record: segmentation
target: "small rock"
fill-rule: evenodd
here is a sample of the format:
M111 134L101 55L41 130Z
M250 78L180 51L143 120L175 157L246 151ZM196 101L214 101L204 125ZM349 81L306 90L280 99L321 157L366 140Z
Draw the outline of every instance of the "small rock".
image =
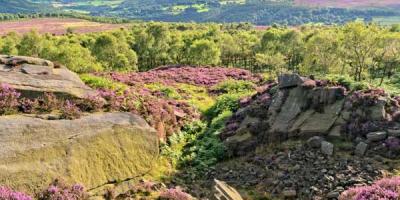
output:
M311 137L311 138L307 140L308 147L309 146L313 148L320 148L321 146L321 144L323 140L323 138L318 136L313 136L315 137Z
M284 190L282 193L285 198L290 198L298 196L297 195L297 194L296 190Z
M369 145L363 142L359 142L356 147L355 152L356 155L359 156L364 156L364 155L367 150L368 146Z
M333 155L334 147L334 145L333 144L326 141L323 141L321 144L321 149L322 153L329 156Z
M333 192L328 193L326 197L329 199L335 199L339 197L340 193L336 191L331 191Z
M383 131L378 131L380 132L372 132L367 134L367 137L369 141L374 142L378 142L386 139L387 137L387 133Z
M283 74L278 77L279 87L280 88L285 88L298 86L303 84L304 80L300 75L296 74Z
M398 130L392 129L388 129L387 131L389 136L398 137L400 137L400 129Z
M215 189L217 192L215 193L215 197L218 199L222 199L239 200L243 200L243 199L239 193L233 188L224 182L214 179L215 185Z

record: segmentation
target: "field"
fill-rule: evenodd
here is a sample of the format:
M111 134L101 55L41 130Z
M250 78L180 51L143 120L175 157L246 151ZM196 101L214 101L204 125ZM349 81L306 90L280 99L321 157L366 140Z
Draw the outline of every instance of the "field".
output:
M66 19L56 18L44 18L40 19L33 19L16 21L0 22L0 35L4 35L8 33L13 31L18 33L23 34L30 31L30 30L34 29L41 33L48 33L52 34L59 35L65 34L68 28L72 28L73 32L77 33L98 32L116 29L123 27L126 27L126 25L116 24L108 24L93 22L88 21L79 19L70 19L64 18Z
M400 5L400 2L397 0L296 0L294 1L296 5L309 6L331 7L343 7L341 8L350 7L378 7L392 5Z

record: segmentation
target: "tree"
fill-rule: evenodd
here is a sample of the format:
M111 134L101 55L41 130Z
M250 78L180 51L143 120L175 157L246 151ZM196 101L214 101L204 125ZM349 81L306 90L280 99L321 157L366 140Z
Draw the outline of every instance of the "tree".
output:
M18 55L18 53L17 44L18 44L20 39L18 35L14 32L12 32L8 34L3 38L3 43L1 47L0 51L2 54L11 55Z
M38 57L40 54L42 50L42 38L38 33L36 30L32 30L23 36L21 41L20 42L18 48L19 55L32 56Z
M220 63L220 58L221 52L218 46L218 45L211 41L203 39L199 40L194 41L190 48L189 53L190 51L191 63L192 63L196 65L216 65Z
M124 40L120 38L118 39L114 36L110 34L101 34L96 40L94 44L92 49L92 53L103 66L108 70L128 70L137 71L137 56L135 52L131 49L130 49L128 45Z
M342 66L343 66L343 62L339 53L337 53L341 51L341 42L340 44L341 35L338 31L332 30L318 30L312 34L312 35L306 42L305 49L305 53L302 72L306 73L319 74L324 75L332 73L337 74L344 73Z
M343 33L345 36L343 40L344 49L343 50L343 54L346 62L351 68L351 73L356 81L360 81L368 76L368 70L373 63L373 58L376 51L378 47L379 40L381 35L379 27L373 24L367 26L361 22L353 22L344 26Z
M170 41L171 40L170 33L167 26L162 24L150 24L145 30L134 33L137 42L133 45L133 49L138 52L139 56L139 62L141 66L139 67L145 69L152 68L159 65L163 65L167 64L170 58L168 54Z

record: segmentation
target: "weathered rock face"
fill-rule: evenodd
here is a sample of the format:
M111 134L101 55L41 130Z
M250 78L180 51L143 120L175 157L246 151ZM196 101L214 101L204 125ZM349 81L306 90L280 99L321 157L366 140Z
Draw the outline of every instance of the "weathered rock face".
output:
M281 142L291 138L298 138L307 139L314 136L331 137L342 137L351 140L359 138L367 143L376 143L378 147L387 137L387 129L392 133L400 129L400 124L392 120L392 114L398 112L399 108L397 100L393 99L383 91L379 90L349 92L344 87L331 85L330 87L326 82L310 80L295 74L291 75L286 74L279 77L279 84L273 84L266 87L267 89L253 97L251 103L243 106L230 120L221 136L234 155L243 155L247 151L255 147L260 143L272 143ZM329 155L332 148L329 148Z
M157 158L159 151L157 133L144 120L137 116L129 113L100 113L88 115L76 120L45 120L29 116L6 116L0 117L0 185L6 185L23 191L32 192L41 189L54 179L59 177L71 183L82 183L89 189L95 188L111 182L127 180L134 177L143 175L150 170Z
M243 199L239 193L233 188L226 183L215 179L214 181L215 183L215 192L216 190L215 196L214 196L216 200L243 200Z
M93 93L94 92L81 81L78 75L61 66L55 66L55 64L50 61L41 59L21 56L12 56L0 55L0 82L9 84L20 92L26 97L35 97L44 93L45 92L51 92L57 95L62 96L79 98L83 98Z

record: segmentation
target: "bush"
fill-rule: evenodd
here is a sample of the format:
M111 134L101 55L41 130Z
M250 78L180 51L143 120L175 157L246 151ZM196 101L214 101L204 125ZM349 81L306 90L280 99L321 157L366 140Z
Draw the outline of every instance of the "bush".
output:
M9 188L5 187L0 187L0 200L32 200L32 197L29 196L23 193L14 191Z
M88 196L83 186L79 184L77 184L70 186L66 184L59 180L55 180L54 182L49 185L49 187L38 194L38 199L41 200L81 200L88 199Z
M383 199L388 200L397 200L400 196L399 194L400 190L400 177L395 177L393 178L385 178L375 182L373 185L369 186L365 186L352 188L348 190L347 190L340 195L339 200L379 200Z
M107 89L115 91L122 92L128 89L128 86L122 83L111 80L106 78L93 75L89 74L81 74L80 77L84 83L91 87L95 89Z
M9 114L11 114L17 111L17 108L19 104L18 101L19 96L20 98L20 93L19 93L14 89L9 86L11 85L5 84L0 84L0 115Z
M350 90L355 90L353 91L362 90L366 90L370 88L369 84L365 82L361 81L362 82L354 81L350 76L346 75L328 75L326 79L332 83L333 84L341 85L342 86Z
M174 188L176 189L169 189L161 192L160 195L159 199L164 200L190 200L194 198L190 195L184 192L180 189L178 188Z
M173 99L177 99L177 100L182 98L180 94L176 91L176 89L170 86L167 86L163 84L159 83L155 83L151 84L146 84L145 87L149 89L153 92L158 93L165 97Z
M60 110L61 112L61 118L63 119L67 119L71 120L79 118L81 115L81 110L73 103L68 100L67 100L61 108Z
M253 82L244 80L238 80L228 79L212 87L211 91L215 91L218 93L248 93L254 91L255 91L256 86Z
M240 104L240 99L245 95L241 94L234 94L228 93L230 94L225 94L218 97L217 96L216 102L206 113L206 115L210 120L216 117L220 114L225 111L230 111L234 112L235 111L239 108Z

